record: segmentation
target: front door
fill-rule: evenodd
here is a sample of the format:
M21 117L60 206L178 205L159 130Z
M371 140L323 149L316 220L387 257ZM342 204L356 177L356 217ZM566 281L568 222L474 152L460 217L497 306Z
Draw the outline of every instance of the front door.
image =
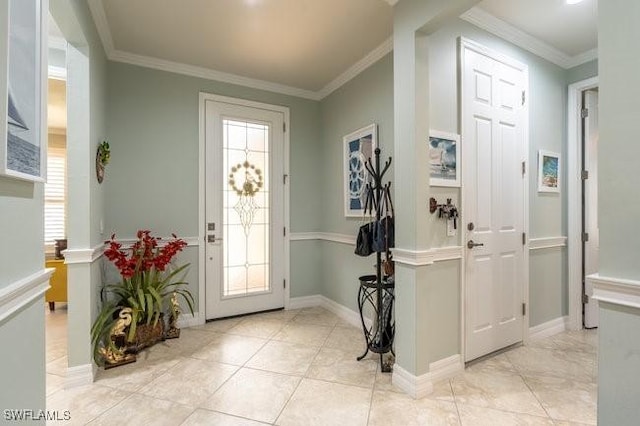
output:
M236 103L232 100L207 100L204 105L206 170L205 185L206 234L205 267L206 319L212 319L284 307L284 254L285 250L284 195L284 112Z
M466 252L465 261L465 360L469 361L523 340L523 290L525 282L524 199L526 180L522 163L526 157L525 145L527 116L526 99L527 67L470 42L463 41L462 95L463 99L462 126L463 155L464 243Z

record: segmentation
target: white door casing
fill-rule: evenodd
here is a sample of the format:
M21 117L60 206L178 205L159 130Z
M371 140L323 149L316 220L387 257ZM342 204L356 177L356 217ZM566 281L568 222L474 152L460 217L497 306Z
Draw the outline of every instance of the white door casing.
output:
M528 71L527 66L462 38L462 84L463 228L465 232L464 291L464 349L466 362L523 340L525 335L524 330L528 318L523 307L527 299L528 277L525 234L527 230L526 199L528 184L526 173L528 107L526 97L528 86ZM470 240L479 245L472 248L466 248Z
M598 172L597 161L599 133L598 122L598 91L590 89L584 92L583 106L588 112L584 120L584 168L588 173L588 179L584 180L584 230L589 236L584 245L584 273L585 277L598 272L599 262L599 237L598 214ZM585 293L588 297L588 301L584 306L584 326L589 328L598 327L598 300L592 299L593 287L591 280L585 280Z
M200 210L202 247L200 251L201 266L199 308L206 320L285 307L288 303L289 290L284 288L289 272L289 241L285 231L288 226L288 184L286 180L288 164L288 140L284 124L289 120L287 108L207 94L200 94L201 144L201 191ZM267 148L265 153L251 147L256 134L262 134ZM228 150L234 136L246 139L246 149ZM243 192L248 178L250 183L248 192ZM253 288L256 284L265 286L262 288Z

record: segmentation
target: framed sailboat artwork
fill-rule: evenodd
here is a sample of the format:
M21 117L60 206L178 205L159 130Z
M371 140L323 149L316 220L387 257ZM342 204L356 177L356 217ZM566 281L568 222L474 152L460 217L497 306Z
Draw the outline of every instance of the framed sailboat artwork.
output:
M46 112L47 66L47 51L46 44L48 9L48 0L7 0L0 5L0 116L5 118L0 120L0 175L26 180L44 182L46 174L46 155L47 133Z

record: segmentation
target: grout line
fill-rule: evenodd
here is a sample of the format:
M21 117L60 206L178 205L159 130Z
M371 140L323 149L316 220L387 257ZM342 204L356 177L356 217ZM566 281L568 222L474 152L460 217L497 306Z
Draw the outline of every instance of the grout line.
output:
M456 411L458 415L458 419L461 426L462 424L462 418L460 412L460 411L455 393L452 382L453 379L449 379L448 381L451 392L453 398L453 402L456 408Z

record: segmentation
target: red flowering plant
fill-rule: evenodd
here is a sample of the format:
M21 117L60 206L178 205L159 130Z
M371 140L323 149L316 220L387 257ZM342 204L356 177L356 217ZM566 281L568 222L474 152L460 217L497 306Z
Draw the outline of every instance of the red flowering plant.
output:
M173 239L163 243L161 238L152 236L149 230L140 230L137 234L137 241L127 249L112 235L104 254L117 268L121 276L120 283L104 285L104 292L111 296L111 302L105 301L103 308L92 328L92 339L96 358L101 346L111 345L109 333L114 323L113 314L125 308L131 308L131 321L127 335L127 341L133 342L138 324L156 324L173 294L181 295L193 315L194 298L186 286L184 275L189 264L177 267L172 262L175 256L188 245L185 241L172 234Z

